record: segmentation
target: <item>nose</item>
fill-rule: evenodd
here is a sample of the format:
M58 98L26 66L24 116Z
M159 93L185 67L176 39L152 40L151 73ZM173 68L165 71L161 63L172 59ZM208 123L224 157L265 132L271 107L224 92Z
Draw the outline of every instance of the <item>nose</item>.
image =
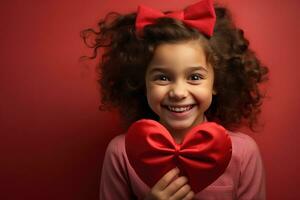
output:
M188 94L188 91L186 86L185 83L180 82L176 82L172 84L168 94L170 99L176 100L180 100L186 98Z

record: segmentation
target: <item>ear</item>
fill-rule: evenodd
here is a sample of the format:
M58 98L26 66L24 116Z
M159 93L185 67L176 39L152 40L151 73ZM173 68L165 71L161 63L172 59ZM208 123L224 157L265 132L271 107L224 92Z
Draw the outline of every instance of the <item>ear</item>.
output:
M217 91L214 89L213 88L212 94L215 95L217 94Z

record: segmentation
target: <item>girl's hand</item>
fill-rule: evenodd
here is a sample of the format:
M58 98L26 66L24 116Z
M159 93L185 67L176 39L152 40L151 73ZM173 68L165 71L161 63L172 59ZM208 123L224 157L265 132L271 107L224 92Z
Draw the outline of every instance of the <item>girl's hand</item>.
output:
M165 174L153 187L146 197L145 200L189 200L193 198L194 197L194 193L191 189L191 188L187 183L187 178L183 176L179 177L178 176L179 170L178 168L174 168Z

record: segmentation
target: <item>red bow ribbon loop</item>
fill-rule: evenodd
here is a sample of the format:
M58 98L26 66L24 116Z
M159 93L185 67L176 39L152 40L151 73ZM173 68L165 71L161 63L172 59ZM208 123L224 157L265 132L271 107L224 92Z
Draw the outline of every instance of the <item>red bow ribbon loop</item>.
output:
M176 167L180 169L181 175L185 175L188 179L190 185L194 192L199 192L213 182L224 173L230 161L232 152L232 147L230 138L223 127L213 122L205 122L194 127L187 133L181 144L176 144L173 138L165 127L158 122L151 120L144 119L136 122L129 128L125 138L125 146L128 159L133 168L137 174L148 186L152 188L162 176L170 170Z
M180 20L189 26L198 29L202 33L208 36L212 36L216 18L212 0L203 0L199 2L188 7L182 11L177 11L166 14L160 11L144 6L140 5L138 8L136 22L135 24L136 30L139 35L142 34L142 31L145 26L150 24L154 24L157 18L167 17L174 18Z

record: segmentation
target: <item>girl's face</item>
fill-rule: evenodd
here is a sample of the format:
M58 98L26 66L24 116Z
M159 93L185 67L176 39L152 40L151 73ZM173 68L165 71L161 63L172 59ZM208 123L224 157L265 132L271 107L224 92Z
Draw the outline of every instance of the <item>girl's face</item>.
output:
M156 47L153 58L147 69L146 76L146 87L148 103L150 107L159 117L162 124L170 131L174 138L180 141L186 132L192 127L204 121L204 113L210 106L214 92L213 90L214 74L212 67L206 61L206 57L203 49L199 41L190 41L173 44L162 44Z

